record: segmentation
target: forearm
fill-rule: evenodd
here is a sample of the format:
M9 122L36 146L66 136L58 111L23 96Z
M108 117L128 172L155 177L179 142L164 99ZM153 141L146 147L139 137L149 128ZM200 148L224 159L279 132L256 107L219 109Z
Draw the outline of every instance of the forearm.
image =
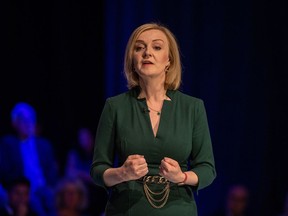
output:
M125 180L124 175L125 177L125 175L122 168L120 167L118 168L110 168L106 170L103 174L103 178L104 182L107 187L111 187L117 184L124 182Z
M192 171L189 171L185 172L187 176L187 178L184 173L180 173L179 177L180 181L179 185L186 185L197 186L199 181L198 176Z

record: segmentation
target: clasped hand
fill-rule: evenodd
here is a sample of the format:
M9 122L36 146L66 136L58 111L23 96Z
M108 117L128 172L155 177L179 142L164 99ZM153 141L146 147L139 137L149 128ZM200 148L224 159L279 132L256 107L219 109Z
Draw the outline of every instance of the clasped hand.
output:
M125 181L134 180L138 179L144 176L148 173L148 166L146 161L143 155L130 155L126 160L123 165L122 167L123 173L124 178L125 176Z
M165 158L161 160L161 163L159 169L159 174L164 177L171 182L175 183L179 183L183 181L185 177L185 176L180 167L178 162L175 160L167 157L163 157Z
M148 173L148 165L143 155L130 155L126 160L123 165L122 168L124 176L126 181L139 179L140 178L144 176ZM159 169L159 175L163 176L164 177L170 181L176 183L182 182L184 178L183 175L184 175L177 161L167 157L166 157L161 160L161 163Z

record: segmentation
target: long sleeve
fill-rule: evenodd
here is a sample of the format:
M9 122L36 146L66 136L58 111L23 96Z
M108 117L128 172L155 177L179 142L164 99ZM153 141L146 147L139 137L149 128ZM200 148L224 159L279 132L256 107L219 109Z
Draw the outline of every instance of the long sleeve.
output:
M209 129L206 113L203 101L199 100L196 107L194 115L195 123L193 131L193 135L192 140L193 146L191 154L191 164L192 170L197 174L199 181L198 185L197 190L201 189L207 186L212 183L216 176L215 165L212 147Z
M94 152L93 160L90 172L91 177L92 177L96 184L105 188L106 188L103 178L103 174L105 170L113 166L114 158L114 153L115 149L114 144L114 140L115 128L114 123L113 112L110 104L108 99L105 104L104 108L100 117L96 134Z

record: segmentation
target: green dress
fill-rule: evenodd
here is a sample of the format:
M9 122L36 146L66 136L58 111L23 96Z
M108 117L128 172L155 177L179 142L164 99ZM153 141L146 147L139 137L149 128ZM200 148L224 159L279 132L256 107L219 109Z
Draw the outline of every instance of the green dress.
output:
M93 160L91 168L91 175L96 184L108 189L105 185L103 179L103 173L108 168L121 166L129 155L137 154L144 155L150 172L146 175L158 175L160 162L165 157L169 157L177 161L183 171L191 170L195 172L199 179L199 183L197 187L187 186L172 186L167 203L163 208L158 209L151 206L147 200L143 188L143 184L139 181L130 181L121 183L110 188L110 196L106 208L106 216L114 215L151 216L169 216L182 215L197 216L197 209L193 193L211 184L216 176L213 153L207 120L205 108L202 100L189 96L178 91L167 90L167 95L171 100L164 101L161 113L159 127L156 136L154 136L149 116L148 108L145 99L138 99L139 92L139 88L134 88L122 94L107 99L99 121L96 137Z

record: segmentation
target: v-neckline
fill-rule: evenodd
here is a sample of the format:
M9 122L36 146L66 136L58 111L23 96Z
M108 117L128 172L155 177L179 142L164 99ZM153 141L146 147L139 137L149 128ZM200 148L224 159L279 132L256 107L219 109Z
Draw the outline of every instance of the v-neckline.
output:
M157 138L158 132L160 128L162 115L163 115L163 110L165 109L163 109L165 105L164 105L166 100L164 100L163 103L160 115L159 114L159 119L157 123L158 124L157 129L155 132L154 129L152 122L152 119L150 115L150 112L152 111L149 111L148 115L151 131L152 129L152 132L154 139ZM147 100L145 100L145 104L148 110L149 110L148 104L147 105Z
M153 138L154 139L155 139L162 133L162 129L163 119L165 122L165 118L167 122L167 114L168 116L166 108L167 109L171 106L167 106L168 104L168 102L172 102L173 100L173 94L170 94L174 91L168 90L167 89L166 95L169 99L170 100L165 99L163 102L162 110L160 116L158 128L156 133L154 134L153 128L151 120L149 113L149 108L147 104L146 98L138 98L140 91L141 90L136 88L136 99L140 102L142 102L141 109L142 112L146 114L145 117L149 126L148 126L150 131Z
M160 128L162 128L163 120L164 119L167 117L167 103L172 101L170 97L169 96L170 100L166 100L166 98L163 102L162 110L159 118L159 123L158 128L155 134L154 133L152 122L149 114L149 111L147 113L148 115L147 116L150 130L154 139L158 138L161 133L162 129ZM144 109L149 110L148 106L147 105L146 99L144 99L144 103L146 108Z

